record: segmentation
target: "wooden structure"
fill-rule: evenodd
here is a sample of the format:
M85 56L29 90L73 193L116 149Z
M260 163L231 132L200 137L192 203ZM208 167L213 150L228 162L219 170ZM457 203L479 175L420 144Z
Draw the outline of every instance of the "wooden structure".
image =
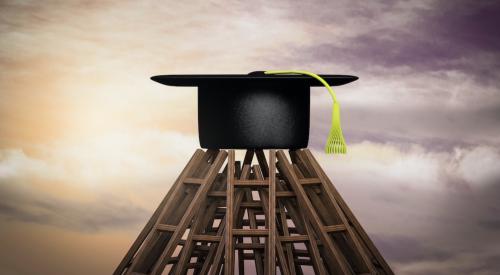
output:
M262 150L247 150L242 161L235 161L235 150L199 150L195 153L115 271L114 275L131 274L269 274L394 274L309 150L303 149L286 152L282 150L269 150L268 159Z

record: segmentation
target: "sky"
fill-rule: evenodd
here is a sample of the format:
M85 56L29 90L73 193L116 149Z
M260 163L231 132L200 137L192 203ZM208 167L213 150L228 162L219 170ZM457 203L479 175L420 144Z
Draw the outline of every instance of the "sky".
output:
M309 146L396 274L498 274L500 267L500 32L500 2L455 0L381 1L114 1L0 1L0 274L110 274L116 266L194 151L198 146L196 89L163 86L151 81L149 76L161 74L238 73L272 69L301 69L320 73L357 75L358 81L335 89L341 105L342 125L348 146L348 155L325 155L322 150L330 125L331 98L322 88L312 88L311 99L311 131Z

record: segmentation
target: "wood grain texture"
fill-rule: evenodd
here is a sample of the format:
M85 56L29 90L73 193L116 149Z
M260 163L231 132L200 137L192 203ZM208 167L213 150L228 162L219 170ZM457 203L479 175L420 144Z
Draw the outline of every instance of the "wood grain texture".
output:
M115 270L114 275L133 274L167 274L171 275L200 274L218 275L223 274L250 274L247 263L253 261L256 274L275 275L278 267L281 275L299 275L307 273L302 269L308 266L314 270L314 274L372 274L393 275L391 269L309 150L289 150L288 157L283 150L269 150L268 156L261 150L247 150L243 159L237 161L235 150L197 150L192 157Z

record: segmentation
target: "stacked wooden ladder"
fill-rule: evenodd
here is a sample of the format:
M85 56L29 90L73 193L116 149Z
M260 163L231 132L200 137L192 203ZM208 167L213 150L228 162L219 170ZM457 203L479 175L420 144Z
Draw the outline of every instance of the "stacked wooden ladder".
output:
M262 274L273 275L277 273L285 275L318 274L394 274L333 185L308 149L292 150L288 154L282 150L269 150L268 159L262 150L246 150L243 161L237 161L235 150L210 150L204 151L199 149L195 153L115 271L114 275L131 274L211 274Z

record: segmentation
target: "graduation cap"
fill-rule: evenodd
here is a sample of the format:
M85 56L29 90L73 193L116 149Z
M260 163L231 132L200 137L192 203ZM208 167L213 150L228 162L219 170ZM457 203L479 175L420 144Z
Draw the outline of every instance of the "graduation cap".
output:
M304 71L257 71L244 75L233 74L211 75L160 75L151 77L151 79L162 84L173 86L198 87L198 123L200 144L202 148L215 149L273 149L282 148L297 149L307 147L309 136L310 108L310 87L317 86L325 86L333 97L332 125L326 146L327 153L345 153L346 149L345 143L340 126L340 116L339 105L331 86L343 85L359 79L355 76L345 75L318 75Z

